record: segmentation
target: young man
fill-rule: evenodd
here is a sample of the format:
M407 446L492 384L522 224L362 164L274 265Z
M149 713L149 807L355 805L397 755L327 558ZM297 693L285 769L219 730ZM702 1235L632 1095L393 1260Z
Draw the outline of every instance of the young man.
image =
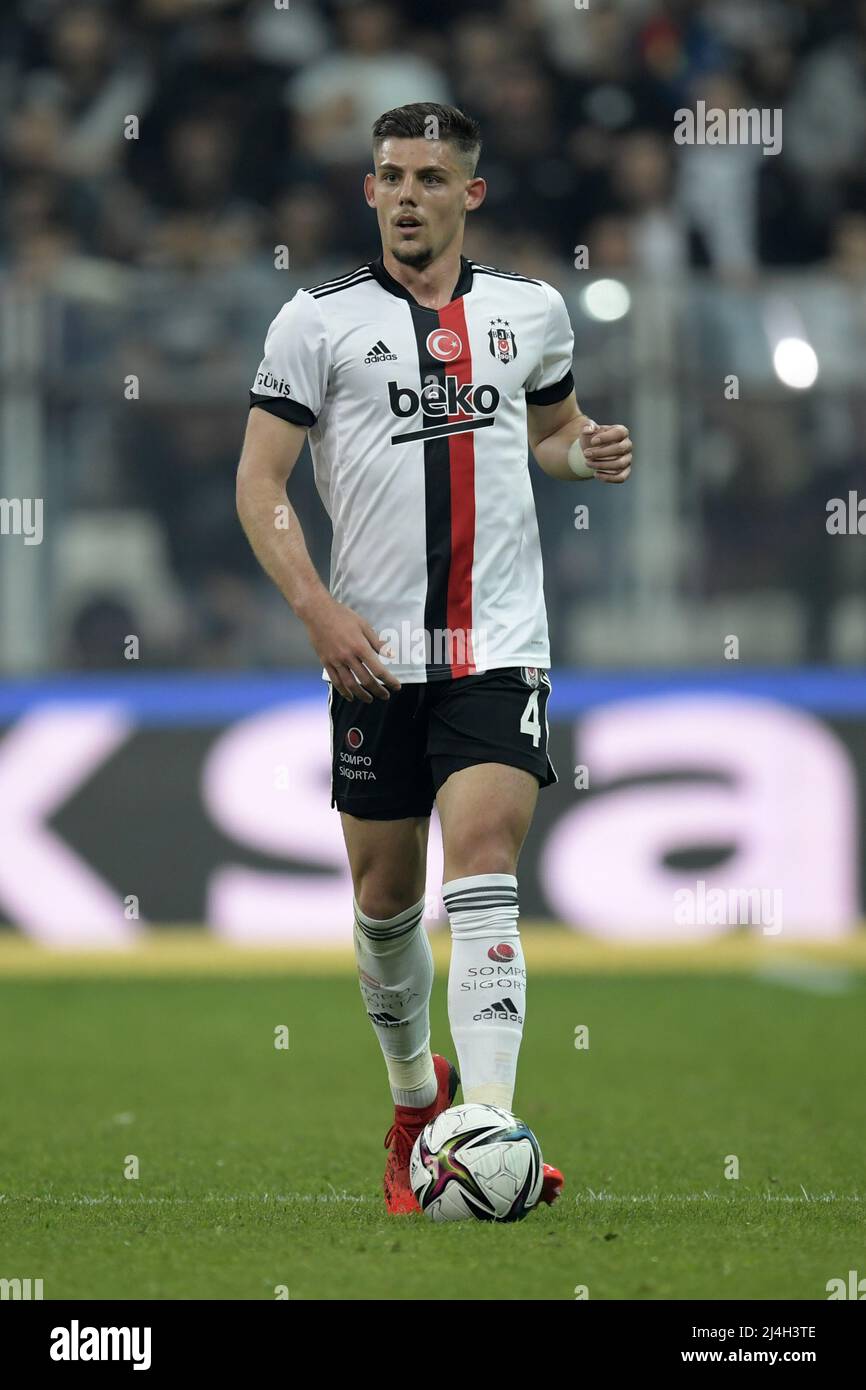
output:
M395 1108L384 1185L388 1211L418 1210L409 1182L410 1149L423 1126L453 1102L459 1077L448 1059L430 1053L429 1004L434 965L423 921L429 817L435 799L445 842L443 895L453 936L447 1007L466 1100L511 1108L525 1011L525 967L518 927L517 862L539 791L558 779L547 755L548 639L539 540L528 469L527 440L541 469L562 482L589 477L620 484L629 476L632 446L625 426L598 427L579 411L572 385L573 336L562 297L547 283L471 262L461 255L466 214L482 204L486 183L474 174L481 147L477 123L450 106L416 103L384 113L373 128L374 172L364 178L365 200L377 213L383 255L341 278L297 293L271 324L256 380L238 476L238 512L258 559L303 623L329 683L333 781L354 887L354 941L362 996L385 1058ZM308 430L318 489L334 526L329 592L316 576L294 511L286 514L286 484ZM543 1199L552 1202L562 1188L562 1174L545 1164Z

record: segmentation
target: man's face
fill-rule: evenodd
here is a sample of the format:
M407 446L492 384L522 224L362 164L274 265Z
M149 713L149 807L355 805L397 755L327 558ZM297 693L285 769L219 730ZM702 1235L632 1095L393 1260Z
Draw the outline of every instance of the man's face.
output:
M404 264L418 268L428 265L456 240L461 240L464 213L480 205L486 191L484 181L471 176L461 160L456 145L445 141L388 137L383 140L374 155L375 173L365 176L365 195L369 205L376 208L383 248Z

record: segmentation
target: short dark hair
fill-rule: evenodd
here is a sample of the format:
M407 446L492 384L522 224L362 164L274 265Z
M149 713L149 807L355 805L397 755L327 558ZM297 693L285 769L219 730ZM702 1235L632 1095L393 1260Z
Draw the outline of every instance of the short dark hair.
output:
M479 123L456 107L432 102L416 102L392 109L382 114L375 122L372 130L374 150L385 137L438 139L456 145L461 158L474 175L482 145Z

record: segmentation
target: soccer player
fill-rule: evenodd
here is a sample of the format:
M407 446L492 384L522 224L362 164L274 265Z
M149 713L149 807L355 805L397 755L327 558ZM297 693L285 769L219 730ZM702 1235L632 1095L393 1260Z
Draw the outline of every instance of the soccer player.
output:
M384 113L373 127L374 171L364 178L364 196L377 217L383 254L346 275L296 293L272 321L254 386L238 477L238 513L257 557L304 625L329 683L333 805L339 810L354 890L354 941L361 992L384 1056L396 1114L386 1137L385 1200L390 1213L419 1210L408 1180L411 1149L423 1126L453 1102L459 1078L450 1060L430 1051L429 1003L434 968L424 920L428 819L436 802L444 839L444 895L452 936L447 1008L466 1100L511 1108L525 1014L525 966L518 925L517 863L540 789L559 780L548 757L549 648L539 539L528 467L528 445L541 468L554 479L623 483L631 472L632 446L625 426L598 426L581 413L572 387L573 337L562 295L543 281L473 262L461 255L465 218L485 199L485 181L475 173L480 151L479 125L455 107L415 102ZM286 504L286 484L308 433L318 489L334 527L329 590L322 584L310 560L296 515ZM551 1203L562 1189L562 1173L545 1164L542 1199Z

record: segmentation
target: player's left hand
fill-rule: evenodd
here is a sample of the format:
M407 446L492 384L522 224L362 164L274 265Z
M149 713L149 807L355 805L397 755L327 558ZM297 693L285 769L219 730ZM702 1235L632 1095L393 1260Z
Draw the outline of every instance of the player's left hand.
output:
M627 426L621 425L598 425L592 420L582 427L580 438L580 448L588 465L592 465L596 477L605 482L624 483L630 475L632 462L632 444Z

